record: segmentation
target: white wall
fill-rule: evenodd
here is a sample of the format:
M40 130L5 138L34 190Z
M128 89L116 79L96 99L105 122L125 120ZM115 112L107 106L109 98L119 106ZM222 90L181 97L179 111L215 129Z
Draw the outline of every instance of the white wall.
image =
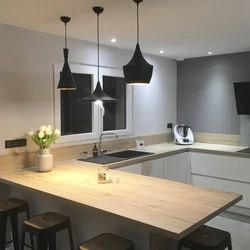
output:
M53 124L54 119L53 102L53 75L52 66L54 62L63 61L63 55L64 39L61 37L0 24L0 34L1 38L0 47L0 117L1 121L0 126L0 155L8 152L4 148L4 141L8 139L12 139L24 136L28 131L33 130L43 124ZM146 87L139 86L134 88L133 127L133 136L137 136L164 133L167 132L166 123L171 122L176 123L177 69L176 63L170 59L147 55L146 59L155 66L154 73L151 84ZM89 64L96 65L96 44L77 40L69 39L69 47L70 51L69 60L74 63ZM101 59L100 64L104 66L120 68L130 60L133 52L105 46L101 46Z

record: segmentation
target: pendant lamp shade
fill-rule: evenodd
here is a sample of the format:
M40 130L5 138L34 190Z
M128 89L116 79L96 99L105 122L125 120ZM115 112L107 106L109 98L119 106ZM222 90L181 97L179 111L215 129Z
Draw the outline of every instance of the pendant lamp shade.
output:
M135 84L133 85L140 84L149 84L151 80L153 72L153 66L148 63L144 58L141 52L139 44L137 43L134 55L129 63L123 67L123 70L124 74L127 84Z
M133 56L131 60L127 65L123 66L123 70L125 79L127 83L127 84L132 85L149 84L151 80L153 72L153 66L146 61L141 52L139 42L139 4L144 0L133 0L137 5L137 43L135 51Z
M64 55L64 63L63 68L61 74L60 81L59 79L58 89L63 90L76 90L76 86L68 63L68 53L69 51L66 47L63 51Z
M99 81L98 81L95 89L93 93L90 95L86 97L79 100L80 101L89 101L93 102L98 101L113 102L117 100L116 99L111 97L106 94L105 93L102 89Z
M115 102L117 101L115 98L111 97L104 92L101 86L99 78L100 77L99 70L99 48L100 44L99 39L99 16L104 10L104 8L103 7L95 6L97 7L93 7L93 11L97 14L97 45L98 51L97 49L98 55L98 62L97 69L98 81L95 89L93 93L88 96L83 98L77 101L89 101L93 102L97 101L108 102Z
M65 26L65 47L63 51L64 55L64 63L60 78L59 83L57 88L61 90L76 90L77 88L71 72L68 61L68 57L69 51L67 48L67 32L66 25L70 20L70 18L68 17L63 16L62 18L61 16L61 21L64 22Z

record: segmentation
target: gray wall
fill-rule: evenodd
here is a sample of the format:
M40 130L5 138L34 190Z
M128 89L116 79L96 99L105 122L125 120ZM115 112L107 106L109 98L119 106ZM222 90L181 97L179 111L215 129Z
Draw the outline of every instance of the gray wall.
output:
M233 83L239 81L250 81L250 52L246 52L242 53L239 53L208 57L189 59L182 62L178 62L177 71L177 119L178 123L185 123L191 126L192 130L195 132L214 133L227 134L240 134L240 116L237 116L235 99L234 94Z
M35 129L43 124L50 124L54 125L55 116L54 107L54 88L53 73L53 66L63 62L63 55L64 41L63 37L37 32L1 24L0 25L1 43L0 50L0 117L1 121L0 130L0 154L13 153L17 151L4 150L4 141L10 139L24 137L28 131ZM159 134L167 132L166 123L171 122L176 123L177 83L177 63L171 59L149 55L145 55L146 59L154 66L154 72L150 86L144 87L133 87L133 136L142 136L146 135ZM70 51L69 58L70 62L80 66L85 64L90 65L96 65L97 59L96 48L96 44L73 39L69 39L68 44ZM100 66L120 68L130 60L134 51L124 50L107 46L100 46ZM15 150L33 150L35 146L33 143L28 143L28 147ZM73 144L81 144L86 142L80 141ZM67 144L60 144L61 147Z

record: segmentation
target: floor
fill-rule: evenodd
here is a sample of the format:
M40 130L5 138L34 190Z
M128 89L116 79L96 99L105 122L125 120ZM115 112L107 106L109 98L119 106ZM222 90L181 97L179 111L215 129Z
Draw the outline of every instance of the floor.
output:
M229 214L224 214L226 215L216 217L208 223L208 225L227 231L231 233L233 248L233 250L249 250L250 248L250 218L245 216L243 217L233 216Z

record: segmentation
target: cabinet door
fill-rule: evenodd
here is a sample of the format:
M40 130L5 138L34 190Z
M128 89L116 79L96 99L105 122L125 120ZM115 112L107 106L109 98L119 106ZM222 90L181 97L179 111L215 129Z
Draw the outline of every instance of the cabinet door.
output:
M165 179L165 158L162 158L158 159L152 161L152 166L151 175L152 177Z
M165 177L165 158L161 158L159 159L143 162L142 165L142 175L149 176L157 178L161 178L164 179Z
M178 155L170 156L165 158L165 179L175 181L177 182L188 183L189 178L188 177L189 173L188 169L189 163L188 153L183 153Z
M142 164L133 164L135 165L131 165L123 167L117 168L118 171L121 171L131 173L138 174L142 174Z

